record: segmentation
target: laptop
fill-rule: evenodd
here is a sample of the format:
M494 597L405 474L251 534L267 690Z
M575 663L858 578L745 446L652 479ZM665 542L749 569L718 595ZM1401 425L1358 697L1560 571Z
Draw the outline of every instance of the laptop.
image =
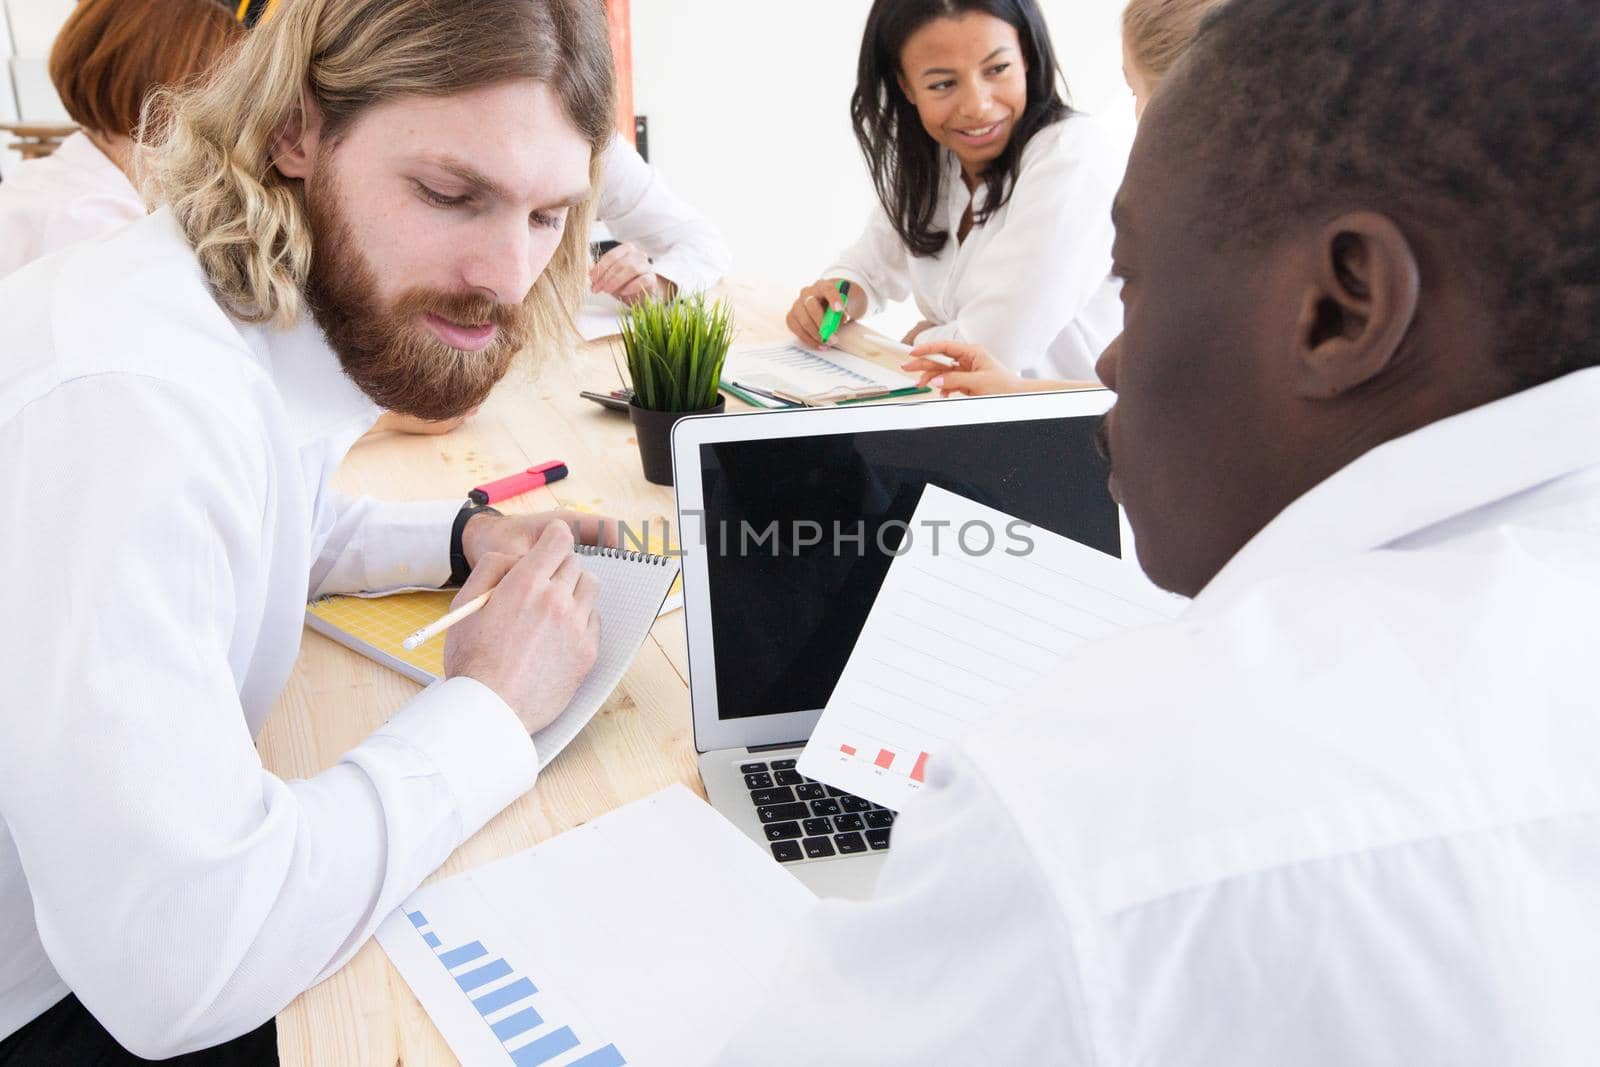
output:
M702 779L711 804L821 896L867 897L891 843L896 813L796 772L796 761L851 653L925 486L934 484L1116 556L1133 541L1107 487L1108 465L1095 448L1094 433L1113 396L1104 390L782 411L683 419L673 429L673 447L694 737Z

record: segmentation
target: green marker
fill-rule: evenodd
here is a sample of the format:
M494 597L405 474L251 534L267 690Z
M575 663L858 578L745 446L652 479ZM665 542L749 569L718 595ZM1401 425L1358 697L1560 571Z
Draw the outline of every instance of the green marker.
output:
M823 317L819 332L821 341L827 343L840 326L843 318L843 313L830 307ZM837 290L847 305L850 289L850 282L842 279L837 285Z

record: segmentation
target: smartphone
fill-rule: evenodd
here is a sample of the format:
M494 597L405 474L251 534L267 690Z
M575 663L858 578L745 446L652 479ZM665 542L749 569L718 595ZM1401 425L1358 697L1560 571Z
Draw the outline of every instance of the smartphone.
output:
M609 410L628 413L632 397L631 390L620 389L607 393L585 390L580 391L580 396L596 403Z

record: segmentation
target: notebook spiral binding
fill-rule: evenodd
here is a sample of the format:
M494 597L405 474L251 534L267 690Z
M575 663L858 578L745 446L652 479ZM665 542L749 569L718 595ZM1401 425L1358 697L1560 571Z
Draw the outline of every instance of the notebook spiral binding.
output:
M574 551L581 555L621 559L633 562L641 562L659 566L673 565L676 561L670 557L636 550L582 544L574 545Z

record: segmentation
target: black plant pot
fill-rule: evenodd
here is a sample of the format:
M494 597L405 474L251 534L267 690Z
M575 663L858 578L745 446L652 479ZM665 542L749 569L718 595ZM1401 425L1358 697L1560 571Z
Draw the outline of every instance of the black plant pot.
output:
M678 420L691 415L720 414L725 410L725 397L719 395L715 406L698 411L654 411L630 404L630 417L635 430L644 475L649 482L661 485L673 485L671 438L672 428Z

